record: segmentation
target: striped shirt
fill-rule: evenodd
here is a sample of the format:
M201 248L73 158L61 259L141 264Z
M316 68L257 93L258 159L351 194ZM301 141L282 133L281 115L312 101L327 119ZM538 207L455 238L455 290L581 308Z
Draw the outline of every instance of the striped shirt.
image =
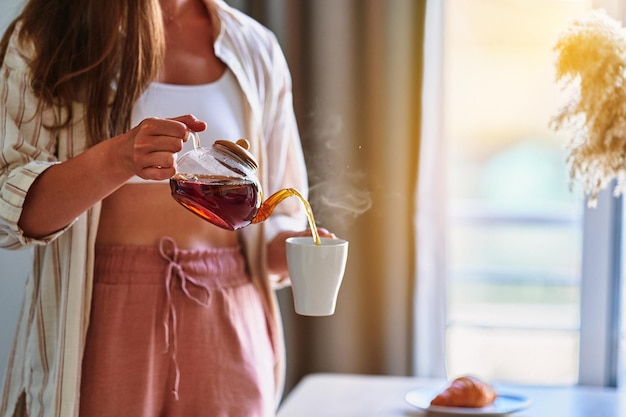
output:
M18 224L25 197L33 181L47 168L77 155L86 148L84 110L80 104L74 104L72 125L53 136L44 126L58 119L54 108L38 109L38 101L30 88L28 65L32 50L18 43L14 33L0 75L0 248L17 249L29 246L34 247L33 267L27 283L13 351L9 359L0 402L0 416L78 417L81 367L90 309L96 233L101 205L95 205L63 229L42 239L33 239L24 235ZM234 73L246 99L246 133L260 166L258 174L265 195L292 186L306 194L308 190L305 165L293 108L290 76L284 56L273 34L253 20L219 0L214 0L221 27L214 46L217 55ZM274 293L275 287L288 284L286 277L269 276L266 266L266 242L281 230L302 230L306 225L304 212L299 204L280 204L267 222L246 227L240 231L252 278L265 300L268 312L274 319L270 324L276 355L277 399L282 391L284 360L282 329Z

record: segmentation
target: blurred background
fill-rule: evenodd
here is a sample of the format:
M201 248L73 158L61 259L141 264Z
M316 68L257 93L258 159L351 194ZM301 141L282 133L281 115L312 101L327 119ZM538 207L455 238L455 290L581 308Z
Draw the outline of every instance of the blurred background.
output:
M335 315L321 318L304 317L294 314L290 289L279 290L288 352L287 392L308 372L337 372L448 377L471 373L489 380L547 385L626 385L626 337L623 274L622 200L604 192L596 209L587 209L583 193L570 183L566 164L568 135L550 130L548 122L567 98L555 82L553 47L559 34L575 19L584 17L592 8L603 8L621 22L626 14L625 0L234 0L227 2L249 14L277 33L292 71L295 105L312 186L310 200L317 222L350 241L350 256ZM0 251L0 371L4 371L29 260L29 253ZM1 0L6 11L0 21L4 28L23 0Z

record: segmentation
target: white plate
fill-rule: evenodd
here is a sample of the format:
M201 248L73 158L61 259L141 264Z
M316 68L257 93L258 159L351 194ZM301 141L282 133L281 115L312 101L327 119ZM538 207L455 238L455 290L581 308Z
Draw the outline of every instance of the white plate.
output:
M405 398L408 403L418 408L431 413L437 413L451 415L492 416L503 416L512 413L521 411L527 408L531 405L531 401L526 397L520 395L504 393L499 393L495 401L492 405L480 408L454 407L435 406L429 404L438 392L432 389L415 389L406 393Z

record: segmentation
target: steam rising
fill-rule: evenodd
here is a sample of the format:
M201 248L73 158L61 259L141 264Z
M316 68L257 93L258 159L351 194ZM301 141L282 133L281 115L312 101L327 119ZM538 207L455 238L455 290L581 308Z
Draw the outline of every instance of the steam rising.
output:
M349 138L353 137L346 128L341 112L334 109L330 106L313 103L313 110L309 116L308 135L308 143L314 144L314 149L305 150L310 184L309 201L312 207L316 222L320 227L327 227L333 232L339 235L344 234L352 225L357 218L372 207L372 197L368 188L368 179L365 171L350 165L353 160L356 166L361 158L358 154L363 148L359 145L355 145Z
M324 156L325 152L331 149L327 146L325 151L320 151L316 156L315 163L310 165L311 170L309 175L311 186L309 196L309 201L313 209L316 220L321 226L327 225L336 233L341 234L351 227L355 219L370 209L372 205L372 197L367 188L367 179L364 172L352 170L349 165L342 164L341 158ZM336 154L336 150L332 150L332 154Z

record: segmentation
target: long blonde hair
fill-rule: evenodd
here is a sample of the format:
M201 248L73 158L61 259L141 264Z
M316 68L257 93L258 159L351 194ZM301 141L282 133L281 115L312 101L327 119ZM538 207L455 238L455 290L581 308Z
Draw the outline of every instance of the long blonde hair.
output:
M50 129L60 129L72 122L72 105L77 102L84 103L86 110L87 141L91 145L129 129L132 106L147 86L155 77L162 63L165 50L164 28L159 0L29 0L22 12L10 25L0 42L0 63L4 61L10 37L19 25L19 42L24 43L31 42L35 51L34 59L30 62L31 88L44 105L61 106L66 110L67 118Z

